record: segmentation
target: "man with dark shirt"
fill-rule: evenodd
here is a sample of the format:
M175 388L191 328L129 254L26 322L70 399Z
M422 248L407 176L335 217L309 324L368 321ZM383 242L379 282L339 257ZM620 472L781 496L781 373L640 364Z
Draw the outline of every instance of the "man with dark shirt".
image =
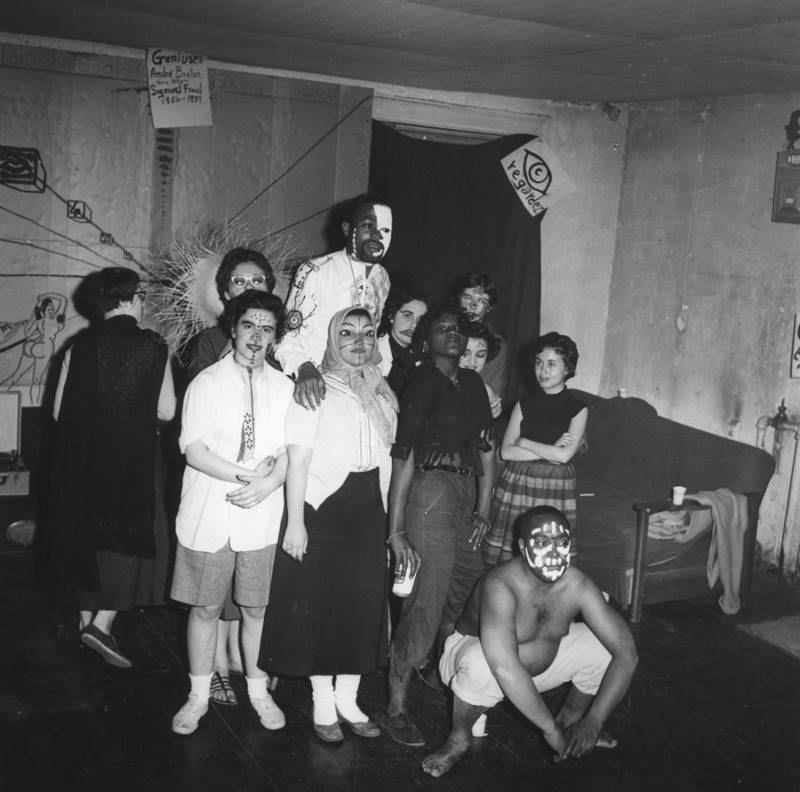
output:
M625 622L608 604L598 588L582 571L570 566L570 535L564 515L552 507L538 506L518 518L517 535L520 555L488 571L478 583L453 633L446 641L439 672L454 692L452 730L445 744L422 762L423 771L437 778L450 770L469 749L472 725L484 712L506 697L540 730L558 759L579 758L597 747L613 747L617 741L601 731L604 723L627 690L638 661L633 639ZM539 694L567 682L573 683L562 708L555 718Z

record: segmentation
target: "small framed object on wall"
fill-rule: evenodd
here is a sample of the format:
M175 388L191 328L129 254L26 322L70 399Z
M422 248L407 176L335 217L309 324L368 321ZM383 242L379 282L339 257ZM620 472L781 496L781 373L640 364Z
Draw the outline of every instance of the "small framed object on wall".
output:
M789 149L778 153L777 158L772 210L772 222L796 223L800 225L800 150Z
M792 354L790 364L790 378L800 378L800 313L796 313L794 317L792 348Z

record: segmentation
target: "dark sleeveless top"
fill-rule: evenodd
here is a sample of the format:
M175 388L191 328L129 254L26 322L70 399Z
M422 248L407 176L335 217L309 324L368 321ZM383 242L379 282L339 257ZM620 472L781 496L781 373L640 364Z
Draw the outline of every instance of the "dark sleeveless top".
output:
M138 327L133 317L123 315L109 318L77 334L73 346L57 424L49 502L47 510L51 581L57 589L75 587L91 591L99 584L95 557L98 550L107 550L130 556L155 557L154 520L155 513L154 470L157 441L157 405L167 359L167 345L158 334Z
M557 394L550 395L540 392L527 396L520 401L522 420L520 428L520 436L526 439L550 445L554 444L562 434L568 430L571 421L586 405L565 388Z

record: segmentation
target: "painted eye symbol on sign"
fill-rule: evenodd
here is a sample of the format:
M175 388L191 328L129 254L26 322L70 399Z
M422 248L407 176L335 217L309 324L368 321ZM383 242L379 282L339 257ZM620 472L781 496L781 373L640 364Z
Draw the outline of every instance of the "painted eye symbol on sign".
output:
M525 154L523 162L523 172L528 185L537 197L540 198L546 195L552 181L552 173L546 162L537 154L525 148Z

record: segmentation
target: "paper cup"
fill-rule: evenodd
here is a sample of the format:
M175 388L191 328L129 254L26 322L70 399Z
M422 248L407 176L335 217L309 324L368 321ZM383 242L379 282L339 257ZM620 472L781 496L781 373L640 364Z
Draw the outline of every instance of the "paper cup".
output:
M413 589L416 576L411 574L411 566L410 564L406 566L404 575L396 574L392 590L395 595L399 597L406 597L410 595Z
M678 506L682 505L687 491L685 486L676 485L672 487L672 501L673 505Z

